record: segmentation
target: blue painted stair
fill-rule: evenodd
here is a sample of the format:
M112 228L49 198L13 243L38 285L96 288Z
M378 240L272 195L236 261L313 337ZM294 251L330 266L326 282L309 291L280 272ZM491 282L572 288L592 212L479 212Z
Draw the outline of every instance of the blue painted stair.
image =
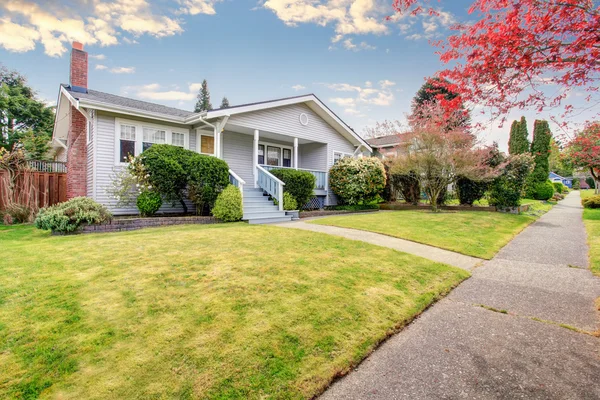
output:
M265 224L291 221L291 216L286 216L285 211L279 211L279 209L264 191L259 188L244 188L243 197L243 215L242 220L246 221L251 224Z

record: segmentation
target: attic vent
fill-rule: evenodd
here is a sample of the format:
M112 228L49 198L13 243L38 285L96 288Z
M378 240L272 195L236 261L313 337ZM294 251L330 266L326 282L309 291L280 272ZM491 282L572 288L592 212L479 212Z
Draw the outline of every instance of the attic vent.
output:
M299 117L300 122L303 126L307 126L309 121L308 118L307 114L303 113L301 113Z

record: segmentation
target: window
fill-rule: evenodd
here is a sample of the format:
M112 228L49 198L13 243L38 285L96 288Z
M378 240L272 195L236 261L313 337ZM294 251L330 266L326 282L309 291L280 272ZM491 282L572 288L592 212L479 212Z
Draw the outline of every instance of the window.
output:
M171 144L175 146L181 147L185 147L185 134L176 132L172 132L172 137Z
M92 138L93 132L93 123L91 119L89 121L88 119L87 130L87 143L89 143L92 141L93 137Z
M280 166L281 152L281 147L267 146L267 165L276 166Z
M343 158L352 157L350 154L336 151L334 151L333 156L333 163L336 164L337 162L338 161Z
M200 139L201 147L200 152L204 154L214 154L214 137L212 136L201 135Z
M264 148L265 146L259 144L258 149L258 164L260 165L264 165L265 158L264 157Z
M166 131L153 128L149 128L143 127L143 134L142 151L144 151L151 147L154 144L162 144L166 143Z
M135 156L136 131L136 127L131 125L121 125L120 130L120 149L119 162L128 162L129 155Z
M283 161L282 166L285 167L291 167L292 152L291 149L283 148Z

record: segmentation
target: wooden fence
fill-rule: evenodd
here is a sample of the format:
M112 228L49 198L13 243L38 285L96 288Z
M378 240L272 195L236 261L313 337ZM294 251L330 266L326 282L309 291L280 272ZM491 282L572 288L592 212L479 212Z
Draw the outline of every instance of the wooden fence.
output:
M32 200L40 207L45 207L66 201L66 173L50 172L28 172L33 176L30 177L32 178L34 190L30 193L37 198ZM6 172L0 170L0 185L3 185L5 181L4 176ZM17 192L24 190L19 184L19 178L17 178ZM2 196L0 196L0 210L5 208L4 207ZM0 187L0 193L3 193L4 188Z

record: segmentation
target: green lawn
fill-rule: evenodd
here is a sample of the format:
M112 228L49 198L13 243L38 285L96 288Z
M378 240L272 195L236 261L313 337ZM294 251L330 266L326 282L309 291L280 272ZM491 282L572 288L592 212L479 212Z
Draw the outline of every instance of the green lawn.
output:
M532 215L518 215L490 212L481 212L469 211L433 213L429 211L410 211L389 211L367 214L328 217L310 222L316 224L337 226L375 232L426 244L489 260L517 234L537 218ZM536 204L535 210L540 212L547 211L552 205Z
M469 275L464 271L381 247L311 232L242 224L178 226L119 233L54 237L28 226L0 227L0 241L3 251L0 269L0 393L7 398L116 399L147 398L310 398L322 391L332 379L358 363L380 342Z
M600 209L584 209L583 216L584 224L585 224L588 236L588 244L590 248L589 256L590 260L590 268L594 274L600 276ZM594 189L580 190L581 197L584 198L594 195Z

